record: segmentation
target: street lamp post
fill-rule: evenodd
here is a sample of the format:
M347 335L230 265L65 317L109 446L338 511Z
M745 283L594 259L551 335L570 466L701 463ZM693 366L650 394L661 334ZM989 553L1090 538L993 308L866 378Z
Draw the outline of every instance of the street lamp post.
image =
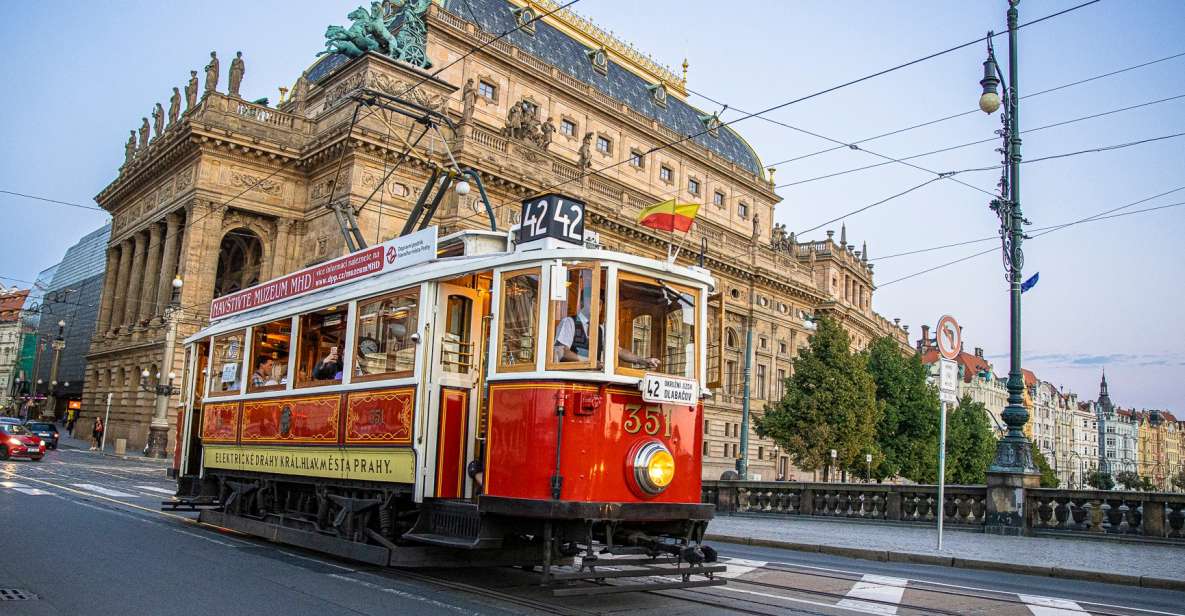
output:
M167 374L168 380L166 385L161 385L161 374L157 374L157 384L151 390L148 385L148 370L141 373L141 387L148 391L152 391L156 394L154 414L150 423L146 456L157 458L167 457L168 423L168 402L171 396L176 395L180 392L173 384L176 374L169 369L173 366L176 339L177 319L181 310L180 301L180 294L183 282L179 274L172 282L172 293L169 305L165 309L164 317L166 330L164 353L161 371L168 370Z
M1024 381L1021 366L1021 279L1024 259L1021 245L1024 238L1023 225L1028 222L1023 218L1020 199L1020 150L1018 92L1017 0L1010 0L1007 15L1009 50L1009 74L1003 94L1004 110L1001 120L1003 128L1000 132L1004 139L1005 168L1000 181L1001 196L990 203L1001 222L1000 234L1002 242L1003 262L1010 289L1010 366L1008 382L1008 404L1001 415L1009 430L998 443L997 450L990 472L1005 475L1034 475L1038 473L1032 459L1030 444L1022 431L1029 418L1023 399ZM993 33L988 33L988 57L984 64L983 90L979 103L980 109L989 114L1000 108L1001 100L995 89L1004 79L996 60L992 43ZM1020 515L1021 511L1009 512L1014 516ZM1020 519L1009 519L1014 525Z
M830 459L830 464L828 468L828 482L835 482L835 476L834 478L837 453L836 449L829 449Z
M47 400L41 412L41 419L52 419L55 413L57 397L57 376L61 351L65 348L64 329L66 324L64 320L59 320L58 324L58 334L52 342L53 355L50 378L51 386Z
M871 468L872 454L865 454L866 468L866 483L870 483L871 475Z

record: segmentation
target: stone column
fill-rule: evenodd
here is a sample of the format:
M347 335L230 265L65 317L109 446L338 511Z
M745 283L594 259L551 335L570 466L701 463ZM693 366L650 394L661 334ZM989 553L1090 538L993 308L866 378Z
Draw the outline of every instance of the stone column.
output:
M133 244L131 239L124 239L119 246L120 253L117 280L115 284L113 309L111 321L111 330L117 330L124 325L128 294L128 285L130 274Z
M146 263L146 235L142 232L137 232L134 236L134 247L130 272L125 311L124 322L130 329L138 327L139 308L143 303L144 299L141 293Z
M119 251L117 246L108 246L103 287L101 294L100 311L96 331L100 335L105 334L110 330L119 265Z
M185 231L180 246L180 252L178 269L185 282L183 289L183 297L198 298L205 302L212 298L220 246L223 216L226 210L211 202L195 199L186 209ZM186 316L202 318L208 308L207 304L193 306L193 311ZM191 299L187 300L183 299L183 304L192 304L195 300Z
M275 221L276 230L274 240L270 267L267 279L275 278L288 272L290 268L288 261L288 248L293 220L282 218Z
M148 228L148 233L146 261L145 271L140 295L142 300L139 306L137 322L144 322L163 313L164 304L160 304L157 300L158 272L161 266L161 227L159 222L152 222Z
M166 218L166 225L163 240L163 248L159 279L156 286L156 294L155 301L159 312L163 313L164 308L171 299L172 287L172 281L177 272L178 252L177 247L180 240L179 236L182 232L180 226L180 213L172 212Z

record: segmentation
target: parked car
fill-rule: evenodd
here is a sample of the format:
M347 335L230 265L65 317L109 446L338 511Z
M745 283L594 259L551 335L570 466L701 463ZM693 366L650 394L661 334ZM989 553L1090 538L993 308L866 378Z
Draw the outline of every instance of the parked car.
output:
M6 460L12 457L28 457L35 461L40 461L44 455L45 446L41 439L32 433L22 425L17 425L6 423L0 423L0 460Z
M32 433L40 438L45 445L47 449L57 449L59 440L59 433L57 428L53 423L40 421L25 422L24 426Z
M23 423L21 419L17 417L0 417L0 424L4 424L17 425Z

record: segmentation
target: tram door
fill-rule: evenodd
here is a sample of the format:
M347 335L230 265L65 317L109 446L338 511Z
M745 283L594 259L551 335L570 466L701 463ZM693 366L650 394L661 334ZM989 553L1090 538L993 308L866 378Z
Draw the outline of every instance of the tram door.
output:
M475 454L475 431L480 361L476 356L480 334L481 305L478 290L441 283L438 288L435 326L433 332L433 364L431 372L430 416L436 420L429 424L435 427L435 449L424 460L434 468L431 485L426 482L424 495L440 498L463 498L467 493L466 466Z

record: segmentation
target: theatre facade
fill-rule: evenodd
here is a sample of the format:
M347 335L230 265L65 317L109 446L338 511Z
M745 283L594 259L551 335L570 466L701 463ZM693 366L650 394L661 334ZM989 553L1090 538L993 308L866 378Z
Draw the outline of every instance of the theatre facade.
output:
M340 221L351 212L365 242L373 245L399 234L422 189L436 171L455 163L479 171L499 230L517 225L521 200L543 192L561 192L587 202L587 226L607 248L661 258L668 254L671 237L636 224L640 209L668 198L703 204L678 259L691 262L705 246L705 265L717 277L719 295L709 355L718 358L722 382L706 404L704 475L711 479L732 468L739 451L746 328L752 322L751 394L755 414L779 394L797 353L808 344L811 317L829 315L844 325L857 349L880 336L891 335L908 351L907 332L872 310L873 277L866 246L849 242L846 231L805 242L770 224L780 203L770 174L743 138L715 114L687 103L687 62L677 73L548 0L424 0L403 5L419 15L392 14L390 6L376 6L397 36L423 25L422 48L403 46L401 55L377 50L354 58L347 27L326 48L337 50L293 67L294 82L272 106L240 97L245 65L232 61L227 88L219 85L223 71L212 57L200 89L195 71L182 95L175 89L167 117L161 105L131 133L117 178L95 198L113 217L100 312L90 351L81 429L86 431L111 399L108 439L127 438L129 450L145 446L155 396L140 387L140 373L182 373L183 353L164 358L165 314L175 276L183 280L178 338L188 336L208 321L211 299L350 252ZM463 196L449 190L432 218L442 234L490 225L477 190ZM421 127L408 117L357 105L356 96L367 88L449 116L454 125L418 137ZM795 470L774 444L750 435L750 473L763 479L813 477ZM176 422L179 398L172 398L168 421Z

